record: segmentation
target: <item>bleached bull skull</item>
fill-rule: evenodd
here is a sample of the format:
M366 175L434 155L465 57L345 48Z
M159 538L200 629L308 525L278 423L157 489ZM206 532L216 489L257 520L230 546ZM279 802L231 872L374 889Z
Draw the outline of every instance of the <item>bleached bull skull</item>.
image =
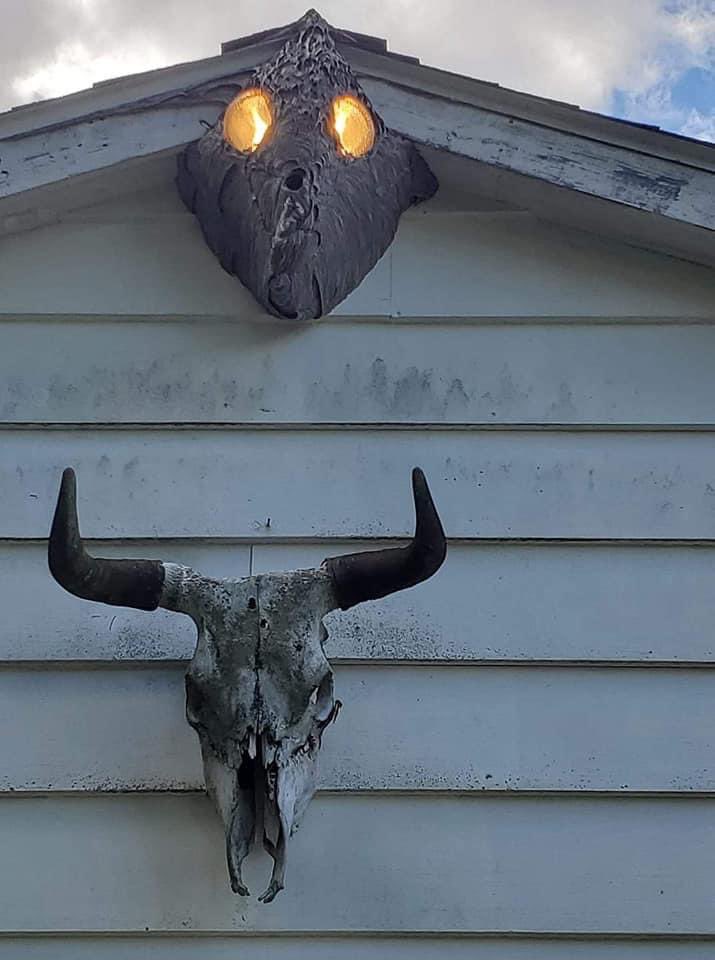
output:
M416 515L416 531L409 545L327 559L319 568L266 574L236 579L213 579L176 564L150 560L92 558L85 550L78 527L75 472L68 468L64 472L49 541L49 567L59 585L80 598L145 610L160 607L189 615L198 627L198 643L186 675L186 714L200 740L207 787L224 821L230 882L234 893L249 895L240 870L259 829L274 863L270 884L260 899L269 903L284 886L286 844L316 790L318 753L324 728L336 717L340 704L334 697L332 670L323 650L327 634L322 618L332 609L345 610L361 602L382 597L426 580L442 565L447 542L423 472L415 467L412 478Z

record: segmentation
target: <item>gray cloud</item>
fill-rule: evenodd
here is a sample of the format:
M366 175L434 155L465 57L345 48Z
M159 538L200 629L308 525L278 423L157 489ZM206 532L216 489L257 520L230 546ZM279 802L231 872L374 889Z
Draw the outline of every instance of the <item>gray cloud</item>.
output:
M643 91L662 78L657 52L664 41L675 36L682 47L696 49L702 30L673 34L674 15L665 13L659 0L557 0L440 0L367 0L349 5L343 0L321 0L320 11L335 25L387 37L392 50L420 56L423 62L546 96L569 100L594 109L604 109L614 86ZM239 1L235 0L41 0L0 0L8 6L0 43L0 106L65 93L99 79L217 54L220 42L297 19L309 4L304 0ZM706 7L702 0L686 0L681 4L691 19Z
M12 82L21 73L39 66L48 59L67 37L80 29L83 17L80 8L71 0L36 0L23 4L15 4L8 0L3 0L3 5L7 7L2 16L3 29L0 33L0 102L13 102Z

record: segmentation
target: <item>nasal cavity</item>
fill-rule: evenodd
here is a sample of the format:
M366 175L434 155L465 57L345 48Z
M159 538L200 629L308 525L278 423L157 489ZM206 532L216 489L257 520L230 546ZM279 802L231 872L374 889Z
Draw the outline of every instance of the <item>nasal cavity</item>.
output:
M287 189L293 191L301 190L306 176L306 171L301 168L296 168L287 176L284 182Z

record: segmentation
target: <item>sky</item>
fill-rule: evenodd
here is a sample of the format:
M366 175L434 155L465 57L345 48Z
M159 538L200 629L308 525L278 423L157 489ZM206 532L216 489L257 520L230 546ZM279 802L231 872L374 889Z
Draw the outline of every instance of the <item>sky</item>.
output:
M312 0L326 19L336 26L387 38L390 50L419 57L424 63L622 118L656 125L681 134L715 142L715 0L437 0ZM221 42L295 20L305 12L310 0L0 0L0 109L85 88L95 81L218 54Z

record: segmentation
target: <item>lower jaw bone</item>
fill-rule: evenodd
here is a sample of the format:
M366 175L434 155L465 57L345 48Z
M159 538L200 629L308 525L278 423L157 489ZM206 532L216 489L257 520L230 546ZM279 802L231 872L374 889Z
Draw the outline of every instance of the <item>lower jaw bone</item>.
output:
M284 887L286 867L287 842L298 827L317 786L318 761L318 745L309 743L297 749L294 744L281 743L272 751L273 757L267 770L261 763L262 750L255 762L245 757L241 772L218 758L210 748L202 751L207 789L222 819L226 833L226 851L231 888L237 895L248 896L249 890L242 878L242 866L260 830L263 838L263 847L274 860L269 886L258 899L264 903L270 903ZM245 776L248 767L252 776Z

